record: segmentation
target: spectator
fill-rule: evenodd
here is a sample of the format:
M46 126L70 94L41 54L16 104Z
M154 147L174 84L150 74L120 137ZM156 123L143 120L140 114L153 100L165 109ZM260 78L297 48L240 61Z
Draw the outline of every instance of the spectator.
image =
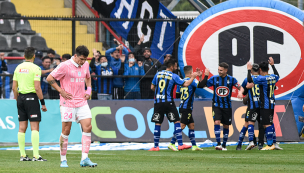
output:
M158 70L161 66L161 64L157 59L151 58L151 52L150 48L147 48L147 47L143 49L143 54L144 58L143 63L143 67L146 75L149 76L154 76L157 72ZM141 97L143 99L154 99L154 93L151 89L151 85L153 78L149 77L144 77L146 78L143 78L140 85Z
M59 92L54 88L50 85L49 84L48 91L49 99L60 99ZM57 53L55 57L53 60L55 66L53 68L55 69L61 62L60 56L57 56ZM60 87L60 82L56 80L56 82Z
M60 56L57 56L57 53L55 57L53 60L54 68L53 66L54 70L61 62Z
M97 99L98 97L97 98L98 93L108 94L112 99L113 95L113 78L104 78L98 77L96 81L96 84L94 90L96 92L93 92L94 97L92 96L93 99ZM113 70L109 65L106 56L102 55L96 60L99 62L97 66L95 71L96 75L107 76L113 76ZM96 65L96 64L92 59L91 63Z
M4 73L3 72L3 71L7 71L7 65L4 59L4 55L6 55L4 53L0 53L0 66L1 66L0 70L0 74ZM0 75L0 99L2 96L2 88L3 90L2 84L2 80Z
M41 60L43 56L43 52L39 50L37 50L35 54L35 58L33 63L37 65L38 66L42 66L42 60Z
M45 56L42 60L42 66L40 66L41 70L41 75L42 73L41 80L41 86L42 92L44 96L45 99L49 99L50 97L48 93L48 89L49 85L46 79L47 77L53 70L54 69L50 68L51 62L51 58L47 56Z
M56 65L53 64L54 61L52 60L54 59L56 54L54 50L53 49L49 49L47 52L47 55L50 59L51 57L51 63L50 67L52 68Z
M125 93L125 99L141 99L140 86L138 80L139 82L140 78L126 78L125 81L124 91ZM145 73L142 65L143 65L141 61L138 61L138 63L136 63L135 57L134 53L130 52L128 56L128 60L129 59L127 64L125 64L124 73L124 75L129 75L133 76L144 75ZM126 95L127 94L129 95Z
M71 59L71 55L69 54L66 54L62 55L62 62L64 62L70 59Z
M166 64L167 61L172 58L172 55L170 54L166 54L164 58L164 62L162 66L157 70L159 71L166 70L167 67Z
M126 58L124 57L128 56L128 52L127 48L126 48L121 45L119 45L119 46L115 48L111 48L106 51L106 56L108 60L108 62L110 66L113 70L113 74L116 75L123 75L124 71L124 64L126 60ZM114 89L113 96L114 99L123 99L124 95L124 91L123 87L124 83L122 78L114 78L113 81L113 85ZM122 50L123 54L121 56L120 54L120 50Z

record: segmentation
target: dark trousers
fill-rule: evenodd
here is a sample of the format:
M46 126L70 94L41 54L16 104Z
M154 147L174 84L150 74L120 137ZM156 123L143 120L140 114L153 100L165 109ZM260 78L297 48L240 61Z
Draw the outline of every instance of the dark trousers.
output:
M140 86L141 98L142 99L154 99L154 93L151 89L151 87L152 79L143 79L141 82Z
M113 99L123 99L124 97L124 89L122 88L114 88L113 95Z

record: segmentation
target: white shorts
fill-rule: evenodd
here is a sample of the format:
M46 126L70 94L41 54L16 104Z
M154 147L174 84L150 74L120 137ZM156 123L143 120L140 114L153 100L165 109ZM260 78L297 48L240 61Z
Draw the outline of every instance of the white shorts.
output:
M79 121L85 119L92 118L91 111L88 105L88 104L81 107L76 108L72 108L68 107L60 106L61 120L63 122L75 122L79 123Z

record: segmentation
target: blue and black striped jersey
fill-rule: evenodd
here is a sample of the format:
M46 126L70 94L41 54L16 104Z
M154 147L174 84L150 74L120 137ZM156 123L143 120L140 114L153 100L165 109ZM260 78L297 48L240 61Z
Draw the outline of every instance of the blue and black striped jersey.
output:
M259 84L255 84L254 87L249 90L248 91L248 101L247 103L248 109L253 109L261 107L259 106L260 102L259 101L260 97L260 93ZM245 90L248 81L247 78L245 78L242 84L242 86ZM256 75L252 75L252 78L256 77L254 76Z
M196 79L194 79L192 83L187 87L179 86L177 88L177 93L180 93L181 95L181 102L179 108L186 109L193 109L194 94L197 87L198 87L199 81ZM185 78L184 80L186 81L190 79L191 78Z
M164 71L157 72L153 79L152 84L156 86L155 89L155 102L153 103L172 102L173 102L173 92L175 85L183 85L185 81L182 79L177 75L170 71L162 70Z
M207 86L209 87L213 86L213 92L214 90L213 99L213 105L214 107L227 108L231 108L231 98L232 90L233 86L238 87L239 87L237 79L229 75L223 78L222 77L218 75L213 75L207 82Z
M269 74L271 75L261 76L262 75L257 76L253 76L253 80L254 84L259 84L260 86L260 108L269 109L274 109L275 103L275 97L274 93L275 87L276 82L279 80L279 76L274 74Z

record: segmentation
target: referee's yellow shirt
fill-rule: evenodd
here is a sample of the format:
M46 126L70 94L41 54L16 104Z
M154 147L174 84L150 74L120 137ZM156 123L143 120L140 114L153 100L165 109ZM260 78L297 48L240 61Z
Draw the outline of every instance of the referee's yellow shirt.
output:
M35 87L34 85L34 81L40 81L41 79L41 68L33 63L31 62L24 62L19 65L16 68L14 72L13 80L18 82L18 85L19 93L24 94L32 93L36 93Z

